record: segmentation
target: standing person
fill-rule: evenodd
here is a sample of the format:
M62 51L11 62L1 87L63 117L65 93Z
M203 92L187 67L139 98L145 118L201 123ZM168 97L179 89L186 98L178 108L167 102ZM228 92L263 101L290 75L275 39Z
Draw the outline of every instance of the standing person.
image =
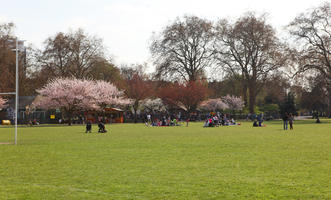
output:
M189 126L190 116L188 116L186 120L186 127L188 127Z
M285 114L283 116L283 126L284 130L288 130L288 124L289 116L287 112L285 112Z
M151 115L149 114L147 114L147 120L148 126L151 125Z
M179 112L177 118L177 120L180 124L181 120L181 112Z
M87 132L91 133L92 125L90 120L88 120L86 124L86 132L84 133L89 133Z
M290 113L289 118L290 131L291 130L293 130L293 124L294 118L292 114L293 113Z

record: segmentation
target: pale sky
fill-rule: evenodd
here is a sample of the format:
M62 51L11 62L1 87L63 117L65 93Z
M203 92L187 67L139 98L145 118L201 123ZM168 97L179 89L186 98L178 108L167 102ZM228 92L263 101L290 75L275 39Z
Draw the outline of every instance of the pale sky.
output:
M149 42L153 32L159 32L176 18L187 14L197 16L214 21L223 18L234 19L240 16L247 11L254 11L259 14L266 12L269 13L268 20L280 33L283 27L293 20L299 13L304 12L309 8L321 5L326 0L226 0L118 0L0 0L0 22L14 22L16 26L15 33L27 43L31 43L37 47L41 47L44 40L50 36L54 36L58 31L67 32L71 29L83 28L88 33L102 38L109 54L113 57L116 64L130 64L148 62L150 58L149 48Z

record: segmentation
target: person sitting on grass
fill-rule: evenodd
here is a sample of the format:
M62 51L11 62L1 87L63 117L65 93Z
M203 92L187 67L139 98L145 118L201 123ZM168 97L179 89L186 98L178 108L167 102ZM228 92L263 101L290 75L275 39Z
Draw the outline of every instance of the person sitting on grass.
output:
M214 125L218 127L219 125L219 119L216 115L213 117Z
M99 121L98 126L99 128L98 133L105 133L108 131L106 130L105 129L105 125L101 122L103 121Z
M205 121L203 128L204 127L209 127L209 121L208 117Z
M258 124L259 122L259 127L261 127L263 122L263 114L261 113L257 116Z
M234 119L235 118L231 118L230 123L230 125L237 125Z
M151 126L158 126L158 125L157 121L155 121L153 120L151 124Z
M224 126L228 126L230 122L227 117L226 114L225 114L223 118L222 125Z
M175 117L172 121L173 126L177 126L178 124L177 123L177 119Z
M87 132L91 133L92 125L90 120L89 119L86 123L86 132L84 133L89 133Z
M257 119L255 119L253 123L253 127L259 127Z
M39 123L35 118L32 123L32 125L39 125Z
M225 126L225 122L224 118L225 120L224 116L221 118L220 125Z
M214 125L213 126L213 122L212 118L207 118L205 122L204 127L213 127Z

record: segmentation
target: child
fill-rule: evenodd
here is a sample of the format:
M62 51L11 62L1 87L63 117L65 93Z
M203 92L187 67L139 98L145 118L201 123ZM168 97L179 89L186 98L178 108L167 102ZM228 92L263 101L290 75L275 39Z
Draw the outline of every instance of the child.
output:
M89 133L87 132L91 133L91 131L92 125L90 120L88 120L86 124L86 133Z

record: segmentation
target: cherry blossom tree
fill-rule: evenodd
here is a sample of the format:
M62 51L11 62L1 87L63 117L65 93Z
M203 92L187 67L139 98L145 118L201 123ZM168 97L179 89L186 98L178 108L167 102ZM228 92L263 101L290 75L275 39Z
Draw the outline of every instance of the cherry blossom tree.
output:
M61 109L67 116L69 120L68 122L71 126L71 118L74 112L85 110L99 110L103 108L108 105L122 104L129 101L123 97L123 92L120 91L113 85L104 81L98 81L84 80L73 78L60 78L51 81L42 88L36 91L41 95L32 103L37 107L45 109Z
M205 101L202 102L199 106L200 109L210 111L224 110L230 107L223 101L222 100L221 98L217 98L215 99L209 99Z
M242 110L244 106L244 101L239 97L234 96L230 95L228 95L222 98L222 99L226 104L230 110L235 111Z
M8 100L6 100L2 98L0 98L0 110L4 108L7 101Z
M95 91L97 97L95 100L97 105L102 109L106 107L107 106L112 106L127 105L131 103L131 100L124 97L124 92L119 90L117 87L112 84L101 80L99 81L94 82L94 93Z
M72 115L75 111L97 109L96 101L97 93L94 89L94 85L91 81L85 80L81 80L73 78L67 78L63 79L59 78L51 81L42 88L37 91L41 97L36 100L33 104L37 107L45 109L62 109L69 119L68 123L71 125L71 121Z

